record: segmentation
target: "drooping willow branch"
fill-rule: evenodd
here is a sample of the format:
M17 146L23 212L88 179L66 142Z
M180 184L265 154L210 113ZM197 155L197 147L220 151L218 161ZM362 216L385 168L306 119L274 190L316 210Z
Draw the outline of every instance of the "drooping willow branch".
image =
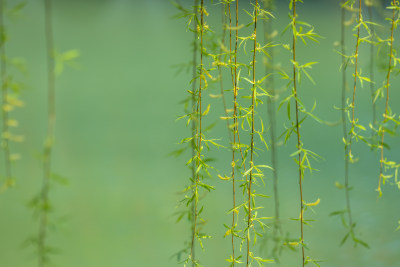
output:
M198 149L196 164L196 171L197 173L195 179L195 184L194 191L195 189L194 198L194 218L193 233L191 247L191 252L190 254L192 262L195 262L194 253L194 242L197 235L197 230L198 206L197 208L198 202L198 193L199 173L198 169L201 163L200 164L202 145L202 94L201 96L202 91L203 69L203 43L204 21L204 0L201 0L200 15L201 19L200 23L200 60L199 87L197 101L198 126L197 135L197 151Z
M231 164L232 168L231 177L227 179L232 179L232 190L233 210L236 206L235 174L235 164L236 134L235 130L236 124L236 97L234 96L233 126L230 125L228 118L229 118L224 90L223 80L222 73L221 65L226 65L221 62L221 56L224 52L225 46L225 41L226 29L228 28L227 21L227 15L229 20L229 65L231 74L233 90L235 95L236 90L235 89L234 75L231 64L232 64L232 29L231 6L231 1L224 1L222 8L222 23L223 27L222 40L220 51L218 58L218 68L220 83L220 90L222 98L225 116L227 127L228 132L229 142L231 146L232 155L232 159ZM232 266L234 266L236 261L235 258L235 248L234 244L235 230L235 218L236 212L232 212L232 223L231 227L227 232L225 236L229 234L231 235L232 253L230 259L226 259L232 262ZM232 139L231 128L233 128L233 141ZM219 177L225 180L228 178Z
M345 46L345 9L344 5L346 0L342 0L341 15L341 42L342 64L342 94L341 98L342 104L342 111L341 109L343 132L343 137L345 141L344 170L345 188L346 203L348 218L348 224L353 226L352 218L350 201L349 174L349 159L348 155L349 150L348 143L348 135L346 113L346 93L347 81L346 74L347 66L345 54L346 53Z
M237 104L236 100L237 94L237 56L238 34L238 4L239 0L236 0L236 26L235 43L234 58L235 56L234 71L232 71L232 76L234 105L233 116L233 127L232 160L232 203L234 211L232 213L232 231L234 231L236 224L235 219L236 211L235 213L236 203L236 199L235 176L235 161L236 139L236 132L238 131L237 122ZM229 4L229 10L230 32L230 63L232 63L232 49L231 45L232 33L231 10L230 2ZM232 254L232 266L236 265L235 264L235 251L234 236L233 232L231 236Z
M255 66L256 62L257 40L257 27L258 5L258 0L256 0L254 10L254 28L253 37L254 39L252 69L252 76L253 74L252 81L253 84L252 89L252 93L251 116L251 126L250 161L250 169L248 185L248 209L247 232L247 266L249 266L250 248L250 229L253 224L251 215L252 213L252 208L251 197L252 195L251 190L253 175L253 168L254 164L253 160L254 152L254 139L255 129L254 124L255 102L256 83L255 76L255 72L256 68Z
M352 214L350 198L350 192L351 188L349 184L350 179L349 170L349 164L355 162L351 149L353 139L362 140L369 145L371 145L365 138L365 137L359 134L359 130L366 130L363 126L358 123L358 120L355 116L355 106L357 83L357 79L359 79L362 87L362 81L374 82L369 78L361 76L361 69L359 70L358 58L359 56L359 47L360 43L365 42L372 37L371 32L367 25L372 23L367 21L363 21L361 6L361 0L359 3L359 8L353 8L354 2L349 5L349 1L341 1L342 12L341 19L341 40L340 45L341 47L342 65L341 69L342 73L342 109L343 141L345 146L344 179L344 186L337 182L337 187L345 190L346 210L332 212L331 215L338 215L342 216L343 223L348 230L348 231L340 243L343 244L350 238L354 241L354 245L359 244L367 248L370 248L368 244L357 237L354 230L356 223L354 223ZM345 26L350 24L345 19L345 9L358 13L358 17L357 24L354 30L357 30L356 39L356 46L354 54L350 56L345 55ZM354 63L355 69L353 74L354 80L354 84L351 104L346 103L346 86L347 88L346 76L348 60ZM360 35L360 27L364 27L368 34L368 36L361 38ZM347 126L347 125L346 114L350 122L351 128L349 132ZM343 217L347 215L347 220Z
M221 45L218 57L218 62L217 66L219 75L220 91L222 99L225 116L226 118L228 118L228 113L225 95L224 90L223 78L221 64L222 66L221 57L225 49L225 45L226 25L226 14L225 16L226 5L230 5L229 3L227 4L225 3L222 7L221 9L222 15L221 17L223 30L222 32L222 36ZM227 128L228 132L229 142L232 143L232 140L230 126L229 120L227 119L226 120Z
M292 20L293 18L292 26L294 29L293 41L292 45L293 61L293 86L295 101L296 126L297 140L297 149L301 151L302 145L300 138L299 112L298 96L297 92L296 71L296 15L297 17L296 10L296 0L292 0L292 11L293 9ZM301 229L300 227L301 239L300 237L302 252L302 261L303 267L305 264L304 242L303 219L303 214L304 210L303 205L303 195L302 182L303 176L302 178L303 171L301 166L302 158L301 153L298 153L299 177L299 182L300 204L300 219Z
M279 203L278 186L278 167L277 156L276 133L276 121L275 100L274 100L276 92L274 86L274 78L271 74L266 81L266 87L270 96L267 97L267 110L270 128L270 136L271 140L270 144L271 150L271 164L273 175L273 185L275 213L275 218L273 230L273 239L276 244L273 250L273 253L275 257L279 246L278 234L281 230L280 219ZM271 43L272 39L272 22L265 20L263 20L264 34L264 39L266 44ZM274 67L274 56L273 47L271 47L269 54L269 62L266 63L265 75L270 75ZM266 10L272 10L273 2L272 0L264 0L264 6Z
M388 121L389 105L389 89L390 83L389 85L391 70L392 72L393 50L393 34L395 26L396 24L397 26L397 21L395 21L395 15L397 7L397 1L395 0L391 2L393 15L391 22L391 26L390 47L390 52L389 56L388 69L386 79L386 86L385 84L386 91L386 95L385 110L383 122L382 126L380 128L381 136L380 151L381 149L380 168L379 182L377 190L379 194L380 197L382 194L381 186L384 174L383 175L384 161L384 144L385 126L384 124Z
M374 99L375 91L374 86L374 82L371 82L370 85L370 89L372 108L372 122L373 126L375 126L377 122L376 117L376 105ZM375 59L374 50L374 46L375 46L373 42L371 42L370 47L370 81L374 81L374 64L375 66L374 57ZM373 20L372 5L372 1L370 4L368 1L367 6L368 4L368 9L369 21L372 22ZM370 25L372 36L373 39L374 37L375 28L373 24L370 24Z
M44 0L45 6L45 32L46 38L47 60L48 96L48 116L47 135L44 148L43 169L43 176L42 187L40 197L39 233L38 238L38 252L39 256L38 267L44 267L48 259L47 258L47 250L46 243L48 223L48 213L50 208L49 201L49 183L51 176L51 159L53 144L54 146L55 128L56 113L55 106L55 74L53 53L54 53L53 35L51 15L51 0Z
M242 161L241 167L242 166L243 166L245 173L247 173L245 158L242 148L239 129L238 124L239 124L238 115L238 110L242 108L238 104L237 98L238 100L239 84L238 86L239 79L238 66L239 64L237 60L238 56L239 32L238 34L239 26L239 0L236 0L236 4L235 11L236 15L235 34L235 48L234 53L235 57L234 66L234 129L233 127L234 131L237 137L237 139L238 140L234 141L235 147L235 149L239 149L240 154ZM232 162L233 168L234 168L236 164ZM246 181L248 178L248 174L244 175L246 176Z
M197 55L198 51L197 45L198 33L197 29L198 25L197 24L197 20L198 0L194 0L193 13L194 13L193 34L193 41L192 78L194 80L196 76L197 72ZM196 118L192 118L191 122L192 130L192 139L191 144L192 160L195 156L196 152L196 145L195 141L196 133L196 126L197 122ZM191 116L193 116L195 111L196 103L195 91L196 89L196 83L194 82L192 83L191 110ZM191 217L192 226L191 224L192 230L192 235L195 234L194 230L195 226L194 219L196 211L195 202L191 202ZM196 161L193 160L191 165L192 171L192 193L195 194L194 189L195 191L195 185L194 187L196 172ZM195 245L196 244L192 243L192 256L195 260ZM191 265L194 267L195 265L194 260ZM192 236L192 240L195 238Z
M358 22L356 38L356 45L354 57L355 58L355 62L354 81L353 92L351 108L352 115L351 116L351 126L349 142L348 147L349 145L349 152L348 156L350 161L353 162L352 147L352 140L354 136L355 128L355 104L356 96L357 78L359 77L358 68L358 57L359 53L360 35L360 31L362 16L361 14L362 10L362 2L363 1L359 0L358 18ZM349 225L350 229L352 229L353 225Z

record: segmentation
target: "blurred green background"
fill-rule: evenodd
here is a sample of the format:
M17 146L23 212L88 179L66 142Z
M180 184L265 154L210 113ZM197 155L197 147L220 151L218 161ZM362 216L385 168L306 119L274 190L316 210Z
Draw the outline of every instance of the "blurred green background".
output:
M175 119L185 111L180 102L186 98L191 76L190 71L177 74L174 65L191 61L192 33L186 30L184 20L171 19L177 12L167 0L139 1L115 0L56 1L54 3L53 19L56 48L60 51L78 49L81 55L76 68L67 68L57 79L57 118L55 151L53 155L53 171L69 179L69 186L53 186L50 194L55 210L51 216L56 228L49 235L49 244L60 250L52 258L55 266L118 266L179 266L175 253L182 249L189 235L189 224L185 221L175 224L175 207L182 196L177 193L189 183L190 170L185 166L189 153L176 159L167 155L180 147L177 143L191 133L184 123ZM400 217L399 188L385 185L383 198L377 199L376 190L379 172L379 155L360 143L354 145L354 153L361 158L358 163L351 165L352 202L354 219L357 223L357 233L372 249L354 248L350 241L340 248L339 244L345 233L340 218L327 216L334 211L344 209L344 191L335 188L335 181L343 182L343 151L341 126L326 126L310 119L303 125L303 141L306 147L320 154L325 159L314 165L319 171L305 177L304 193L307 203L321 197L321 202L309 216L317 220L304 230L310 250L307 254L323 261L320 266L353 266L390 267L400 266L400 231L395 232ZM21 97L27 105L11 115L20 121L18 132L25 135L25 142L11 145L12 151L20 153L23 158L13 165L17 178L17 186L0 195L0 266L11 267L36 266L36 258L32 247L23 248L24 240L36 234L38 226L26 204L40 190L42 175L41 163L36 156L42 149L46 131L47 97L43 2L29 0L18 19L6 21L10 39L6 45L10 57L22 57L27 61L27 76L13 74L26 85ZM305 82L300 86L300 96L308 107L317 101L315 113L324 120L335 122L340 121L340 113L333 106L340 106L341 83L339 69L341 58L333 49L340 36L339 5L334 1L306 1L299 8L300 19L311 23L323 38L319 44L298 47L299 60L320 62L310 71L317 85ZM230 252L230 241L222 236L231 217L227 212L231 207L231 184L214 178L210 181L217 189L205 198L204 217L209 219L205 231L214 237L205 241L205 251L197 254L204 266L229 266L225 260ZM288 219L298 216L298 186L296 165L289 156L296 149L293 140L279 149L280 196L284 229L297 239L299 224ZM358 89L357 113L362 123L367 124L371 115L369 85ZM274 26L280 33L288 22L288 2L278 4ZM391 103L395 113L398 109L400 79L393 74ZM222 171L228 171L228 160L221 160L230 152L214 149L215 166ZM299 266L300 252L283 253L281 266ZM218 25L221 6L208 4L210 25ZM387 157L399 161L399 137L387 139L392 148ZM281 50L275 60L290 72L289 52ZM221 123L210 135L215 138L226 138L226 127ZM367 74L369 61L368 46L364 45L361 64ZM214 101L211 118L222 115L222 102ZM262 203L268 216L273 216L273 203L271 198ZM282 132L286 114L284 109L279 112L278 133ZM271 195L271 173L267 173L267 185L263 192ZM377 88L386 74L377 70ZM290 36L284 35L277 41L290 44ZM349 51L355 46L348 31ZM270 153L266 151L260 154L268 162ZM210 93L218 92L219 87L210 87ZM268 111L265 106L259 106L259 113ZM249 4L243 4L240 9L249 9ZM388 26L381 17L379 22ZM183 1L187 7L190 1Z

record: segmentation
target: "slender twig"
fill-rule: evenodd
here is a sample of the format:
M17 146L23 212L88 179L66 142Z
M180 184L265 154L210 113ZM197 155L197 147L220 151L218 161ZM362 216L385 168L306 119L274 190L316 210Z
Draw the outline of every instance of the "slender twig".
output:
M360 24L361 20L362 2L363 1L359 0L358 21L357 33L356 48L354 58L355 56L355 61L354 82L353 95L351 109L352 109L352 113L351 128L349 142L349 155L351 162L353 159L352 153L351 149L352 141L354 135L355 119L355 102L356 90L358 74L358 54L360 39ZM352 228L352 225L349 226Z
M341 42L342 64L342 111L341 113L342 117L343 133L343 137L346 142L345 147L344 175L345 181L345 190L346 202L348 218L348 223L351 231L354 228L351 227L353 225L352 220L349 191L350 191L349 184L349 166L348 147L347 143L348 137L347 127L346 112L346 89L347 83L346 72L347 68L345 54L345 9L343 6L346 0L342 0L341 17Z
M370 85L372 109L372 122L373 126L375 126L377 121L376 118L376 105L374 99L375 90L374 87L374 83L372 82L371 81ZM374 82L374 64L375 66L374 60L375 56L374 55L374 43L371 42L370 45L370 80ZM373 22L372 4L371 6L371 3L368 7L369 21ZM370 25L372 37L373 39L374 37L375 28L373 24L370 24Z
M236 111L234 111L234 118L236 122L235 124L234 131L236 133L237 137L237 146L239 149L244 169L245 173L246 171L246 166L244 160L244 156L241 145L240 135L238 125L238 118L237 114L238 108L237 100L239 87L238 86L238 71L237 67L238 65L237 61L238 47L238 41L239 37L238 33L239 25L239 0L236 0L236 9L235 7L236 14L235 35L235 48L234 53L235 57L234 70L234 104L236 107ZM247 176L246 174L246 178L247 180Z
M278 233L282 230L279 222L280 218L279 207L278 184L278 171L277 152L275 132L276 126L276 116L274 100L275 94L274 79L272 74L266 81L268 90L270 95L267 99L267 103L268 117L270 125L271 146L271 160L273 175L273 187L274 195L275 215L275 219L273 231L273 240L277 243ZM264 20L263 22L265 43L271 43L272 22ZM273 48L271 48L269 54L269 63L266 64L266 70L265 68L266 75L270 74L273 68L274 62L274 57ZM266 10L272 10L272 0L267 0L269 1L264 1ZM275 246L273 253L276 254L278 247L279 246Z
M7 105L8 94L7 77L6 51L5 43L5 39L6 33L5 35L6 28L5 30L4 15L5 15L4 8L4 1L0 0L0 19L1 39L0 43L1 47L0 54L1 59L0 61L2 85L2 101L3 107ZM7 179L6 185L8 184L8 180L12 178L11 163L10 159L9 138L3 138L3 145L5 161L5 165L6 181ZM8 112L6 109L2 107L3 131L3 137L9 131L8 122Z
M381 127L382 132L380 148L381 150L380 169L379 182L377 191L379 192L379 196L383 195L382 194L381 187L383 177L384 153L384 143L385 125L383 125L387 122L388 118L389 98L389 88L390 74L392 69L393 49L393 35L395 23L395 13L396 9L394 7L393 10L393 16L391 24L390 50L389 60L388 67L386 83L386 97L385 110L383 124ZM392 1L392 5L397 8L397 3L396 1Z
M52 25L51 16L51 0L44 0L45 6L45 32L46 38L48 78L48 121L47 136L44 149L44 158L43 162L44 174L40 198L41 198L39 225L38 247L39 257L38 266L43 267L47 261L46 242L48 222L49 199L48 201L49 182L51 175L51 155L54 142L55 122L56 117L55 106L55 78L53 54L54 50Z
M250 155L250 168L248 188L248 211L247 232L248 230L247 237L247 266L249 266L250 244L250 228L252 225L252 220L251 215L252 211L251 202L251 192L252 180L253 176L252 173L252 169L254 165L253 161L254 147L254 135L255 129L254 124L255 102L256 83L255 78L255 67L256 59L257 37L256 39L257 33L257 27L258 5L258 0L256 0L254 10L254 31L253 36L254 40L252 69L253 75L252 83L253 81L252 94L251 117L251 132Z
M236 106L236 111L235 116L236 120L236 124L238 124L237 113L237 107L238 87L238 83L237 62L238 41L239 35L238 37L239 19L238 21L239 15L239 7L238 9L239 0L236 0L236 25L235 46L235 79L234 92L235 90L234 97L234 102ZM245 173L246 171L246 165L244 161L244 157L241 145L240 135L238 125L236 125L237 143L240 153ZM246 176L246 181L247 179L247 174Z
M302 145L300 139L300 134L299 115L297 91L296 74L296 37L297 36L293 35L293 43L292 47L293 55L293 86L295 99L296 117L297 144L298 150L301 150ZM302 257L302 261L303 267L305 264L304 244L303 221L303 200L302 179L303 179L302 175L303 173L301 165L302 160L301 153L298 153L299 176L300 203L301 212L300 213L301 235ZM296 30L296 0L293 0L292 4L293 14L293 26Z
M238 104L237 100L238 94L238 70L237 66L238 66L237 60L238 50L238 41L239 37L238 33L239 25L239 0L236 0L235 15L236 15L235 28L235 34L234 65L233 81L234 89L234 109L233 113L234 123L233 129L234 133L233 145L234 144L235 151L238 146L244 170L246 173L246 167L244 155L241 147L241 143L239 130L238 123ZM235 181L233 177L233 206L234 210L233 219L232 225L235 226L235 221L234 217L237 212L235 209L236 207L236 199ZM234 159L234 153L231 159L233 159L232 164L233 175L234 173L234 169L236 165ZM232 238L232 245L234 249L233 235ZM233 256L233 266L235 262L234 255ZM246 174L246 182L248 176ZM237 141L236 139L237 136Z
M223 47L225 47L226 23L226 10L228 10L229 24L230 28L229 33L229 60L231 64L232 56L232 41L231 18L231 14L230 3L222 5L222 22L223 28L222 39L222 43L219 56L219 62L221 62L221 55L223 51ZM232 192L233 196L233 208L237 207L236 206L235 179L234 175L235 175L234 169L235 169L234 163L235 157L235 141L236 143L235 133L233 136L233 142L232 144L231 127L229 120L226 120L228 132L229 142L231 144L232 154L232 184L233 188ZM223 102L225 117L228 118L228 114L225 96L223 82L222 70L219 63L218 68L220 83L220 89ZM233 212L232 215L233 216L232 221L231 235L232 249L232 266L236 265L235 264L235 258L234 253L235 249L234 244L234 235L233 233L235 225L235 212ZM233 122L235 128L236 120L235 114L236 110L236 103L234 99L234 109ZM234 86L233 77L233 71L231 70L232 82ZM235 88L234 93L235 95Z
M222 24L223 26L222 39L220 51L218 58L219 63L221 63L221 56L223 52L223 48L225 47L226 24L226 17L225 12L226 6L222 4L222 10L221 8L222 14ZM226 100L224 90L223 80L222 69L220 64L218 64L218 71L219 75L220 89L223 105L225 116L227 118L228 118L228 114ZM229 142L232 143L232 139L231 135L230 124L228 119L226 119L227 128L228 132Z
M199 89L197 103L198 101L197 109L197 113L199 118L198 133L198 141L197 145L198 153L196 162L199 167L201 157L202 129L202 97L201 92L202 94L203 64L203 41L204 19L204 0L201 0L200 14L201 18L200 33L200 62L199 85ZM191 250L191 258L193 263L196 260L193 258L194 254L194 242L197 235L196 231L197 225L198 210L197 206L198 202L198 190L199 176L199 172L197 172L195 182L194 215L194 221L192 241Z
M193 34L194 32L193 41L193 56L192 74L193 80L196 76L197 64L197 41L198 35L197 26L197 20L198 0L194 0L193 12L195 17L193 27ZM192 140L191 144L192 158L194 159L196 152L196 145L195 141L196 131L196 121L193 117L191 122L192 130ZM194 81L192 84L192 96L191 100L192 112L192 117L195 110L196 102L195 91L196 87L196 83ZM195 181L196 161L192 160L192 178L193 194L195 194L195 189L194 185ZM195 208L195 202L192 202L191 209L191 213L192 211L191 217L192 225L191 225L193 233L191 234L194 235L194 220ZM195 257L195 245L196 244L192 243L193 250L192 252L193 260ZM195 267L194 261L192 261L192 266ZM193 235L192 239L194 239Z
M236 199L235 176L235 158L236 142L237 120L237 108L236 97L237 93L236 82L236 63L237 51L235 48L235 62L234 71L231 70L232 82L234 90L233 91L234 99L233 122L233 130L232 157L232 192L233 210L236 206ZM229 2L228 6L229 18L229 24L230 28L229 33L229 37L230 65L232 62L232 27L231 10L231 6ZM235 252L234 237L234 233L231 233L232 255L232 266L235 266ZM234 231L235 223L235 217L236 213L235 210L232 213L232 231ZM239 2L236 0L236 4ZM236 24L238 19L236 18ZM237 39L237 34L236 37Z

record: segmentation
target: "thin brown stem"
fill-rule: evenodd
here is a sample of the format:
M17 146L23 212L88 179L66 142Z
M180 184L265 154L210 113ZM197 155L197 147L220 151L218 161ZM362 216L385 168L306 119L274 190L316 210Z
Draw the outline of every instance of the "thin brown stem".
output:
M201 149L202 137L202 97L201 92L202 94L203 64L203 41L204 19L204 0L201 0L200 14L201 18L200 33L200 67L199 82L198 103L197 107L198 111L197 113L199 118L198 135L198 142L197 146L198 152L196 163L197 161L197 169L200 165L201 153L202 147ZM197 209L198 201L198 191L199 175L199 171L196 176L195 182L194 215L194 221L192 241L191 250L191 256L192 262L195 262L194 255L194 244L195 238L197 235L196 229L197 227L198 207Z
M233 208L237 207L236 206L235 191L235 180L234 174L235 176L234 170L235 166L233 165L235 158L235 145L236 139L234 133L233 140L232 144L231 127L229 121L230 120L226 120L228 132L229 139L232 149L232 180L233 192L232 190L233 198ZM220 51L219 62L221 62L221 55L223 51L222 47L225 47L226 23L226 9L228 9L229 23L230 28L231 26L231 14L230 3L229 3L222 6L222 18L223 32L222 45ZM227 106L223 87L222 70L219 64L218 67L220 83L220 89L224 107L225 117L228 118ZM231 233L232 251L232 266L236 265L234 260L235 258L234 250L235 252L234 243L234 235L235 234ZM232 49L231 46L232 42L232 38L231 29L230 29L229 32L229 58L231 63L232 56L231 53ZM232 232L235 225L235 212L233 212L232 215L233 216L232 221ZM236 103L234 103L234 113L233 117L234 121L234 125L236 122L235 114L236 108ZM233 74L231 69L232 84L233 82Z
M238 70L237 66L238 44L239 34L238 36L239 22L239 0L236 0L235 15L236 15L235 28L235 33L234 64L234 73L233 77L234 91L234 110L233 114L234 121L234 125L233 129L234 133L233 138L234 136L234 152L238 146L239 150L244 170L246 173L246 165L244 161L244 155L241 147L241 143L239 130L238 123L238 105L237 101L238 93ZM237 207L236 206L235 194L235 181L236 180L232 179L233 183L233 208ZM234 174L235 163L234 159L236 158L233 151L232 162L232 173ZM232 225L235 226L235 218L234 218L236 211L233 211L233 221ZM232 245L234 249L234 239L232 234ZM233 266L235 262L234 254L233 256ZM246 174L246 181L248 176ZM236 139L237 136L237 141Z
M192 141L191 143L192 158L193 160L196 154L196 145L195 141L196 131L196 120L193 115L194 115L196 103L195 91L196 89L196 84L194 81L192 84L192 96L191 100L192 112L192 124L191 122L192 130ZM197 40L198 36L197 27L197 19L194 19L193 30L194 34L193 39L193 57L192 76L193 80L196 76L197 64ZM191 224L192 232L192 241L194 238L194 224L195 204L196 203L192 202L191 209L191 216L192 226ZM192 182L193 190L192 192L194 195L195 191L194 187L195 181L196 161L192 160ZM193 11L196 18L197 16L198 4L198 0L194 0ZM192 251L192 256L195 260L195 245L196 244L192 243L193 250ZM192 266L195 267L194 261L192 261Z
M376 118L376 105L374 101L374 97L375 91L373 82L371 82L370 85L371 100L372 106L372 123L375 127L377 121ZM374 64L375 66L374 60L375 56L374 55L374 45L371 41L370 46L370 80L374 82ZM373 22L373 20L372 5L368 5L368 9L369 19L370 22ZM375 29L373 24L370 24L371 31L372 35L372 39L373 41Z
M293 53L293 86L295 99L296 117L297 144L298 151L302 148L300 137L300 132L298 104L297 86L296 79L296 64L295 66L296 58L296 37L294 34L293 39L293 43L292 47ZM299 179L300 201L300 206L301 210L300 215L301 235L302 257L302 264L304 267L305 263L304 243L303 220L303 200L302 179L303 179L302 175L303 173L301 165L302 160L301 153L298 154L299 175ZM293 26L296 30L296 0L293 0L292 8L293 10Z
M386 123L388 119L389 97L389 88L390 74L392 69L393 49L393 35L395 24L395 13L396 9L394 8L393 10L393 14L391 26L390 48L390 51L388 67L386 83L386 97L385 110L383 124L381 127L382 132L380 148L381 150L380 169L379 182L377 191L379 192L379 196L383 195L382 194L381 187L383 177L384 159L384 140L385 128L384 124ZM397 5L396 1L392 1L392 6L393 4L395 8Z
M247 266L249 266L250 246L250 228L252 225L252 219L251 215L252 211L251 202L251 195L252 177L253 179L252 173L252 169L254 165L253 161L254 147L254 134L255 132L254 121L256 89L255 72L256 55L257 41L257 27L258 5L258 0L256 0L254 10L254 31L253 36L254 40L253 55L252 69L253 75L252 102L251 109L251 132L250 155L250 169L248 187L248 206L247 235Z
M45 31L46 39L47 59L48 91L48 121L47 136L44 149L43 171L44 169L42 187L40 197L40 210L39 225L38 248L39 256L38 267L44 267L47 261L46 242L48 222L49 198L48 200L49 182L51 175L51 160L52 150L54 143L56 114L55 105L55 78L53 54L54 50L53 35L51 15L51 0L44 0L45 6Z
M236 62L235 64L235 77L231 68L232 83L234 90L233 92L234 96L234 100L233 123L233 131L232 156L232 190L233 210L236 206L235 171L235 160L236 140L237 120L236 115L237 117L237 108L236 97L237 93L236 88ZM228 4L229 20L229 24L230 28L229 33L229 37L230 65L232 62L232 29L231 8L230 3ZM235 234L231 233L232 255L232 266L235 266L235 254L234 235ZM232 231L234 231L235 225L235 217L236 213L235 210L232 213ZM236 52L237 52L235 49L235 63L237 58ZM237 0L236 4L239 1Z
M244 155L241 147L241 143L239 130L238 123L238 104L237 100L238 94L238 71L237 67L238 41L239 37L238 33L239 25L239 0L236 0L236 5L235 12L236 10L235 43L235 48L234 53L235 57L234 70L234 128L233 126L234 134L234 138L235 150L237 146L239 149L240 154L244 171L245 172L247 171L245 161ZM235 186L233 183L233 190L234 190L233 194L235 195ZM233 160L232 164L234 169L236 164L235 164ZM246 182L248 178L248 175L246 175ZM236 205L234 202L234 207L236 207ZM236 136L237 138L237 143L236 140Z

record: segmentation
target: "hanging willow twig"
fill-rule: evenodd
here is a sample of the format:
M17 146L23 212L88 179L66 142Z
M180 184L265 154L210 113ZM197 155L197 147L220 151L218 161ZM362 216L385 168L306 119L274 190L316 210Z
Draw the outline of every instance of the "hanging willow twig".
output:
M46 243L48 223L48 215L50 208L48 192L49 194L49 184L52 173L51 166L51 157L54 143L55 131L56 110L55 109L55 74L53 52L54 54L53 32L51 14L51 0L44 0L45 6L45 33L46 37L47 59L48 96L48 116L47 135L44 148L43 169L43 176L42 187L40 197L39 233L38 236L38 252L39 256L38 267L44 267L48 260L47 257L48 251Z
M388 120L389 110L389 89L390 75L392 70L393 52L393 42L394 38L393 35L395 26L397 26L397 20L395 20L395 16L397 8L397 2L398 1L394 0L391 2L391 6L393 14L391 22L390 50L388 68L386 78L386 83L385 87L386 89L386 93L385 110L383 123L380 129L381 137L380 148L381 152L380 163L380 170L379 181L377 190L380 196L382 196L381 184L384 177L383 171L385 162L384 157L384 142L385 128L385 124Z

